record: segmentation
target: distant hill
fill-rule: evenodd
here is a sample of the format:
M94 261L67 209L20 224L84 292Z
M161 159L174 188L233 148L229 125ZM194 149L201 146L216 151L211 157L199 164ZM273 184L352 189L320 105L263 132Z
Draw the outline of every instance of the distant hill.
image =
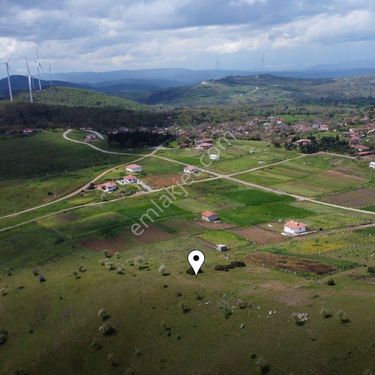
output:
M28 91L28 79L26 76L18 75L12 75L11 80L12 90L14 95L22 91ZM51 81L41 80L41 84L42 88L48 88L52 86L68 87L79 88L89 88L89 86L81 84L55 80ZM7 78L0 79L0 98L9 98L8 83ZM38 80L32 77L32 85L35 90L39 87L38 84Z
M57 105L71 107L85 107L90 108L94 107L101 108L113 108L129 110L146 110L147 106L130 100L108 95L90 90L78 88L66 87L50 87L40 91L33 91L34 102L39 104L52 105ZM24 92L18 94L14 99L18 102L29 102L29 93L24 91Z
M107 81L135 80L152 81L158 80L160 82L173 82L173 86L177 86L188 85L197 83L203 80L221 78L232 75L249 75L249 72L247 72L236 70L194 70L175 68L167 68L163 69L126 70L102 72L84 72L60 73L52 75L53 79L79 83L83 83L92 85L100 82Z
M169 88L152 94L143 101L148 104L161 104L178 107L189 106L201 106L266 104L321 102L327 103L340 101L348 103L364 102L375 103L375 76L350 78L324 79L301 79L268 75L246 77L238 76L227 77L219 80L211 80L187 87Z

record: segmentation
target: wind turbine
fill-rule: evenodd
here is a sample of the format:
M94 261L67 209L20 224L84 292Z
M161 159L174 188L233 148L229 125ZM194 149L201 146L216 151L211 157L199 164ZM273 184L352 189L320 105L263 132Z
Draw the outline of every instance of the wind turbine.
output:
M26 56L25 59L28 75L28 83L29 89L30 103L33 103L32 85L32 79L28 63Z
M1 63L4 64L6 66L7 74L8 85L9 95L10 101L13 102L13 96L11 82L10 71L9 62L11 58L9 58L8 61Z
M53 86L52 82L51 73L51 60L49 60L48 70L49 74L49 79L51 88Z
M37 61L36 59L37 71L38 81L39 91L43 90L42 89L40 75L40 68L43 69L43 68L39 60L38 46L37 48L36 46L36 55Z

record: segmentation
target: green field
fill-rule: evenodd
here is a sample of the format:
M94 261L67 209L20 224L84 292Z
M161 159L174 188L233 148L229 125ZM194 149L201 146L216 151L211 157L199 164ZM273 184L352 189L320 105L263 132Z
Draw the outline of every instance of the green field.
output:
M169 158L177 160L181 162L205 168L218 173L233 173L265 165L287 159L297 157L298 153L276 148L267 142L247 141L234 140L229 135L224 139L217 141L213 149L208 151L201 151L193 149L183 149L161 150L159 154ZM221 161L209 161L209 153L216 153L220 155Z
M368 167L366 162L360 162L344 158L328 156L306 156L305 158L286 162L280 165L270 167L238 176L241 180L266 186L290 193L310 197L318 197L337 192L344 192L363 187L373 187L375 174Z
M105 170L134 160L134 158L129 156L101 154L83 145L74 144L63 139L61 131L45 131L29 137L5 139L0 140L0 157L2 161L0 165L0 188L2 193L0 197L0 215L10 213L51 201L77 189Z
M165 191L127 197L112 196L109 201L101 199L98 192L85 193L44 208L0 221L0 229L30 220L34 221L0 233L0 328L8 331L7 341L0 346L0 374L7 374L182 374L261 374L260 364L268 363L271 374L361 374L375 367L375 345L372 327L375 304L374 276L368 272L368 266L375 266L375 234L373 228L358 230L350 227L373 223L375 216L326 206L256 189L231 181L217 179L191 184L169 207L159 208ZM3 166L4 183L24 179L26 185L49 175L62 192L108 168L108 156L85 147L63 141L60 133L45 132L34 137L1 141L0 153L14 166ZM337 189L334 180L318 180L323 173L334 169L351 176L344 188L350 189L356 177L369 186L372 177L361 163L327 156L308 157L265 169L264 184L272 177L276 183L292 185L309 178L319 186L328 186L330 191ZM251 237L247 239L237 234L237 229L262 227L279 235L286 219L301 219L317 233L260 245ZM296 271L249 260L255 254L262 256L284 256L296 264L313 261L336 268L333 274L320 275L309 270ZM148 158L139 162L144 168L144 179L181 173L184 166L156 158ZM206 263L197 278L188 274L187 254L194 248L205 252ZM240 142L235 148L243 150L250 146L263 151L266 163L289 157L263 144ZM239 151L233 150L222 170L230 171L230 161L241 170L248 164L258 165L257 153L246 156L242 165ZM219 213L223 227L203 223L200 219L202 210L213 210ZM128 157L110 157L110 165L123 165L105 177L114 178L124 172ZM214 269L219 265L226 265L235 260L244 261L246 266L223 272ZM291 315L303 312L310 314L305 325L297 325ZM116 328L116 334L105 336L98 330L105 323ZM179 160L181 150L163 150L159 154ZM231 249L224 254L213 249L217 243L227 244ZM137 237L130 228L140 222L144 231ZM111 317L105 322L97 315L103 307ZM62 184L65 168L68 176L78 176ZM333 316L325 319L321 313L323 307ZM41 283L35 274L42 274L47 281ZM240 177L259 176L260 170ZM34 175L23 163L33 165ZM84 203L96 203L91 206L77 208ZM331 276L337 285L327 285ZM32 195L33 203L43 198ZM166 276L158 271L163 264ZM11 199L8 190L3 201Z

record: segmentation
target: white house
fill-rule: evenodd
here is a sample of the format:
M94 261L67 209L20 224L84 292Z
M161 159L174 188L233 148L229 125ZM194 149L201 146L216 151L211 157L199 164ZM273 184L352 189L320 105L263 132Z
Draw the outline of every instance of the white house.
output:
M117 180L117 182L121 185L136 183L137 183L137 178L135 176L129 175L127 176L125 176Z
M286 222L284 226L284 233L290 235L298 235L306 232L307 230L307 228L306 224L294 221L295 220L291 220L287 222Z
M210 154L209 156L211 160L215 161L219 161L220 160L220 156L216 154Z
M375 161L371 161L369 164L369 167L375 169Z
M184 173L190 174L194 174L198 173L198 168L191 166L186 166L184 169Z
M143 171L141 170L143 170L141 166L137 164L131 164L126 167L126 171L130 173L139 173Z
M224 244L217 244L216 246L216 250L222 252L229 250L228 246Z
M210 222L214 222L218 220L219 219L219 215L216 213L212 211L206 211L202 213L202 219L205 221Z
M105 192L112 192L116 190L117 188L116 184L114 182L110 181L111 182L107 182L97 185L97 189L101 190Z

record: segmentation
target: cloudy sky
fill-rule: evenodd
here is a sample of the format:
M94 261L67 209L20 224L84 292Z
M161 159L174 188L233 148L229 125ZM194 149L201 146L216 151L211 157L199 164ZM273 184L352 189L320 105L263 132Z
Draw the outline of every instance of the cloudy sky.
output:
M327 63L334 63L343 61L375 59L375 0L369 0L99 0L0 0L0 61L12 56L13 71L21 73L24 69L24 56L35 61L35 51L37 44L42 62L51 59L53 71L97 71L165 67L181 67L197 69L214 69L218 59L221 69L255 70L261 68L264 53L266 69L292 69Z

